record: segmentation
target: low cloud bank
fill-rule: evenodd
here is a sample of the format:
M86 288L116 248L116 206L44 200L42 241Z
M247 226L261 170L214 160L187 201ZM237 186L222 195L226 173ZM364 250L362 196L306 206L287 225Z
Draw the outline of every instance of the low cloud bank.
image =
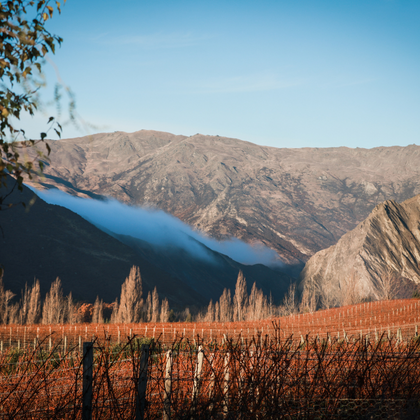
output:
M40 198L50 204L59 205L74 212L103 230L107 230L116 234L128 235L147 242L157 247L170 247L181 248L193 256L208 261L214 260L211 255L200 243L213 250L228 256L238 262L249 265L259 263L271 266L281 266L282 264L276 252L263 245L252 246L235 238L220 241L210 238L203 233L193 229L188 225L163 211L127 205L113 199L108 199L104 201L75 197L56 189L45 191L41 191L31 188Z

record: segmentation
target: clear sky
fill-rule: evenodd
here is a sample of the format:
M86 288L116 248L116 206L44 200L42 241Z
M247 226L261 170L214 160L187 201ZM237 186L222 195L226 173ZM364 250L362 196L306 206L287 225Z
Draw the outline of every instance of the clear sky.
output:
M277 147L325 147L334 146L367 147L420 144L420 0L320 0L230 1L126 0L121 2L102 0L67 0L60 17L55 16L49 23L48 29L64 38L62 47L53 58L63 80L76 94L78 112L84 119L98 127L90 132L117 131L158 130L187 135L199 133L226 136ZM68 127L63 137L83 135ZM53 84L55 76L53 70L48 70L48 80ZM35 127L35 121L28 124L29 129Z

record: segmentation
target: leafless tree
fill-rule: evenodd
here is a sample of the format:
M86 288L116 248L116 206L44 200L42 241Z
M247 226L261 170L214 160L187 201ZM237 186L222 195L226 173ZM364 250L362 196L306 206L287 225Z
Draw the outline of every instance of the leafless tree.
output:
M124 323L129 323L138 322L140 319L143 303L142 294L142 282L139 267L133 266L130 271L129 275L121 287L120 301L118 307L118 311L117 322Z
M284 297L283 300L280 310L281 315L285 315L285 316L289 315L294 314L297 312L296 291L296 285L292 283L289 287L288 291Z
M149 290L148 295L146 300L145 315L145 321L147 322L151 322L152 318L153 305L152 304L152 296Z
M215 321L214 306L213 302L214 301L210 300L206 313L203 320L205 322L213 322Z
M340 294L337 298L337 304L341 306L352 305L356 304L361 302L363 298L360 287L360 281L359 277L355 271L352 271L349 275L340 285Z
M248 301L247 287L246 280L242 272L243 271L239 271L236 284L235 290L235 294L233 298L233 307L234 305L233 314L233 321L244 321L247 309Z
M314 288L304 287L302 294L301 299L299 306L299 312L302 313L311 313L316 311L317 307L317 296L315 291Z
M152 294L152 322L158 322L159 320L159 315L160 309L159 298L157 290L157 288L155 287Z
M40 284L38 279L35 279L31 290L30 297L30 301L29 308L27 316L27 324L35 324L39 322L41 318L42 308L41 299Z
M255 282L254 283L251 290L251 292L248 300L249 302L248 308L246 316L246 320L257 320L267 318L269 315L269 307L267 299L264 295L262 291L258 289Z
M395 273L391 271L393 270L387 269L383 274L378 276L377 279L375 291L378 300L391 300L397 298L400 290L400 281L399 276Z
M231 294L230 290L229 290L225 288L219 300L220 320L220 322L228 322L232 321L232 311Z
M103 311L103 300L100 300L98 296L97 297L94 304L93 309L92 319L92 323L102 323L104 322Z
M110 319L110 323L118 323L119 304L118 299L118 298L113 302L112 306L113 308Z
M20 307L19 303L15 303L11 305L9 311L9 315L8 323L11 324L18 324L20 319L20 314L19 316L20 311Z
M214 322L219 322L220 320L220 306L219 302L216 302L214 306Z
M42 313L42 324L56 324L63 323L65 318L65 302L63 296L61 285L61 281L58 277L51 285L50 291L47 294L44 301Z
M2 274L0 277L0 320L2 324L6 324L11 323L11 318L15 317L13 314L14 312L13 305L11 305L11 301L15 295L9 290L4 290L3 279L2 281Z
M318 298L318 300L319 304L322 309L329 309L334 306L338 305L339 299L336 292L335 294L325 283L322 283L322 284L318 286L317 291L315 294ZM350 294L350 290L345 291L346 292L349 298Z
M76 323L81 322L81 315L78 310L79 309L79 305L74 303L72 296L72 292L71 291L67 297L66 296L65 303L65 308L66 306L65 315L65 319L67 323L72 324Z
M160 318L160 322L168 322L169 315L170 309L169 311L169 306L168 299L166 298L164 299L163 300L161 306Z
M25 288L22 292L22 295L19 314L21 324L34 324L39 322L41 315L41 300L40 287L39 280L35 279L32 287L28 288L27 284L25 284Z

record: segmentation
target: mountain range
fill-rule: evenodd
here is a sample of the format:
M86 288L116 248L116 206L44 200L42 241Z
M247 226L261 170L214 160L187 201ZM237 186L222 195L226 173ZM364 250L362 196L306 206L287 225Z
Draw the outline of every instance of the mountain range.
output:
M382 147L370 149L350 148L306 148L296 149L265 147L236 139L198 134L189 137L154 131L142 130L134 133L115 132L49 142L51 149L50 161L46 163L45 178L35 186L45 188L57 188L78 196L102 197L109 196L130 204L152 206L163 210L218 239L234 236L250 243L258 241L277 251L284 263L300 268L315 253L336 243L341 236L355 227L366 218L376 205L387 200L403 201L420 193L420 147L413 145L405 147Z
M420 146L365 149L335 148L276 149L229 138L197 134L189 137L153 131L142 130L134 133L115 132L49 142L51 154L45 165L43 177L28 183L38 189L59 189L76 196L102 200L109 196L127 204L164 210L198 230L218 240L235 237L250 243L261 243L276 251L285 264L282 268L241 264L199 243L217 264L206 263L175 247L163 249L129 235L120 235L101 229L67 209L45 203L39 197L28 211L18 208L0 214L0 223L4 231L0 262L6 262L4 282L16 293L35 276L41 280L41 287L44 293L57 275L62 279L66 293L72 291L77 299L93 301L97 294L109 303L119 295L120 287L132 265L140 266L146 294L156 286L161 297L168 297L171 306L202 305L218 298L225 286L233 291L238 271L243 270L250 288L254 281L278 303L292 281L300 275L301 287L315 290L331 302L339 303L340 290L350 277L357 280L361 293L366 297L378 293L378 278L387 271L418 281L418 237L415 231L416 198L397 204L420 193ZM10 198L30 202L33 193L25 189L22 197Z

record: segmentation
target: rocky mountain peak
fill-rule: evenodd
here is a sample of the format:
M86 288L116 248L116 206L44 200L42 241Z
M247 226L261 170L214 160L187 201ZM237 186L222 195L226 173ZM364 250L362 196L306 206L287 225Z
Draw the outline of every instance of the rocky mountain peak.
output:
M323 300L331 305L344 304L348 296L348 290L352 288L357 292L359 298L382 298L384 286L393 288L395 293L401 292L401 284L405 284L403 292L407 292L410 288L404 279L409 280L412 286L420 283L420 194L400 204L393 200L388 200L376 206L368 217L354 229L346 234L334 245L317 253L308 260L301 275L303 288L315 293ZM384 281L393 284L384 285Z

